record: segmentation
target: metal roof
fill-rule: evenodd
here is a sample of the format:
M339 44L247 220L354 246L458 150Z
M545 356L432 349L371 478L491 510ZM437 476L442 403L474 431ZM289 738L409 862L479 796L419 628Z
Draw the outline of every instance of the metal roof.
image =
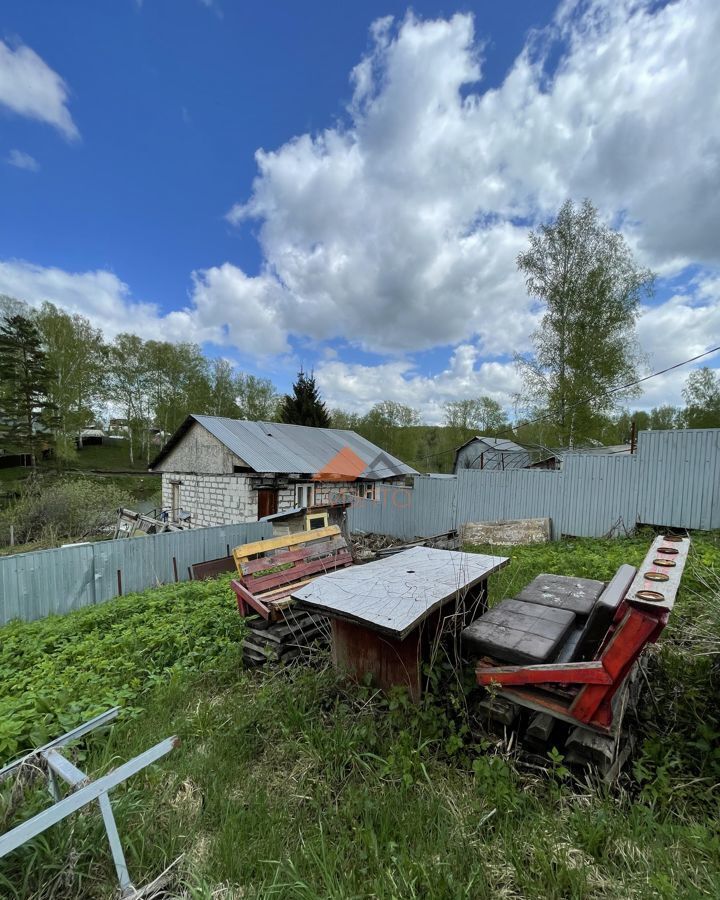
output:
M464 449L477 442L482 443L492 455L493 459L502 460L502 466L498 463L497 468L509 468L516 467L523 468L531 463L531 455L529 451L512 441L507 439L480 435L475 435L455 450L453 471L457 472L459 457ZM513 454L505 459L504 454Z
M194 422L200 424L254 471L266 473L299 474L314 474L322 471L338 453L349 448L367 467L358 476L365 479L378 480L398 475L417 474L415 470L370 442L353 431L269 422L246 421L214 416L190 415L153 462L150 468L154 468L168 452L176 446Z
M482 435L476 435L469 443L473 440L478 440L499 451L508 452L526 452L524 448L512 441L507 439L491 437L487 437Z

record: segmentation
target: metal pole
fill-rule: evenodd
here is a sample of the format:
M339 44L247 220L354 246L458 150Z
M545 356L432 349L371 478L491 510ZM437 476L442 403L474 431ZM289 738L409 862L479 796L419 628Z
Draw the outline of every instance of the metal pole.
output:
M134 887L130 879L128 869L111 806L107 793L102 793L98 799L98 803L102 814L121 890L123 894L131 894L135 893Z

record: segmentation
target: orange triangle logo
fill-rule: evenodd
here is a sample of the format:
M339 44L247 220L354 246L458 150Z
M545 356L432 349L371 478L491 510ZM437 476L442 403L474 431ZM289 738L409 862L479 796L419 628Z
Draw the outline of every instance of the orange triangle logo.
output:
M354 481L364 472L367 467L364 461L349 447L344 447L324 466L313 476L313 480L322 481Z

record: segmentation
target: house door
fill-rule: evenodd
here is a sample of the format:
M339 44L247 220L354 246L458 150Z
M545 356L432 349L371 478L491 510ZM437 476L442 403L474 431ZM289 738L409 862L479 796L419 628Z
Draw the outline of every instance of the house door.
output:
M270 489L258 489L258 519L277 513L278 508L278 491Z

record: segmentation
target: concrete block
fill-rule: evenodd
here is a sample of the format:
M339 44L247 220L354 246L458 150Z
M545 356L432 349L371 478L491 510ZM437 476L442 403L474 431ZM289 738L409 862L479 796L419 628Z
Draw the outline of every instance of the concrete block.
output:
M550 541L551 531L551 523L549 518L530 519L490 522L471 522L463 524L461 528L462 544L487 545L515 545L544 543Z

